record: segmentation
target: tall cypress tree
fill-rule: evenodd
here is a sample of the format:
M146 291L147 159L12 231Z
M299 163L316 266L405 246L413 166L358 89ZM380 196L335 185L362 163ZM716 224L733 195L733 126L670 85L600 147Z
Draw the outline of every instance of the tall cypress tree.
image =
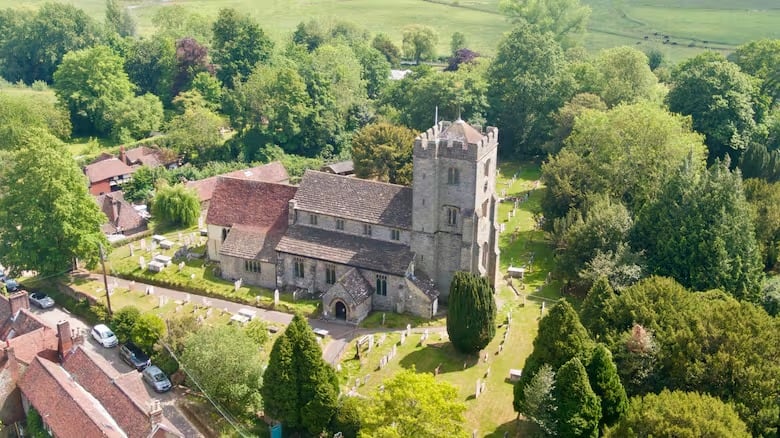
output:
M456 272L450 288L447 330L454 347L464 353L475 353L487 346L495 335L496 307L492 289L486 278L466 272Z
M575 357L560 367L556 375L556 385L554 389L554 394L558 404L557 414L558 418L558 431L560 436L576 438L581 437L597 437L599 424L601 417L601 407L599 398L594 392L589 383L586 371L580 360Z
M593 285L589 291L580 309L580 319L583 325L595 339L599 339L603 336L607 326L604 320L603 316L611 300L615 297L615 293L606 277L600 277Z
M322 358L322 352L310 327L303 317L296 315L283 334L275 342L270 355L269 364L264 375L264 384L261 390L266 413L273 418L281 421L291 429L304 429L314 435L321 433L329 423L337 408L338 382L334 371Z
M590 362L587 367L587 371L592 389L601 398L601 405L602 417L601 424L611 425L617 421L623 413L625 413L628 407L628 401L626 393L618 375L617 368L613 361L610 351L602 344L598 344L593 352Z
M514 409L519 412L525 397L523 390L537 371L544 364L549 364L555 370L574 357L585 363L589 361L594 342L589 337L587 332L581 323L577 314L569 303L565 300L560 300L539 323L539 331L533 343L534 349L530 356L526 359L521 379L516 383L514 390Z

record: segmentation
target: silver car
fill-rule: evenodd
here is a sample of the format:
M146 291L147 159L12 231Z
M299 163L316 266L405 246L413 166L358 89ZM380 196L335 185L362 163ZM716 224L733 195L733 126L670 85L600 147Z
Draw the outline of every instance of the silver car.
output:
M102 324L98 324L91 329L91 334L95 341L107 348L115 347L119 343L115 335L106 325Z
M54 306L55 304L54 300L50 297L43 293L39 292L34 292L29 297L29 301L34 304L43 309L49 308Z
M153 365L145 368L142 373L143 378L156 392L160 393L165 392L171 389L172 385L169 379L159 367Z

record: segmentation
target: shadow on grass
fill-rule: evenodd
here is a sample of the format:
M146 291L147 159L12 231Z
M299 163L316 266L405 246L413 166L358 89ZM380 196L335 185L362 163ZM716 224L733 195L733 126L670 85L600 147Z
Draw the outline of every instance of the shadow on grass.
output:
M535 424L529 421L522 419L516 419L518 420L513 420L500 425L493 431L489 432L484 436L485 438L524 437L537 437L544 436Z
M402 358L399 363L403 368L408 369L414 368L418 372L434 373L435 369L439 367L439 374L460 371L478 364L478 360L477 356L464 355L456 351L450 342L442 342L429 344L422 348L414 351Z

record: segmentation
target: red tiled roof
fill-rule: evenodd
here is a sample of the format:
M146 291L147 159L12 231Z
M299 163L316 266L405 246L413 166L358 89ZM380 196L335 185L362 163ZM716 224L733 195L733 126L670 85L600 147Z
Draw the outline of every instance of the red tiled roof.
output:
M297 187L266 182L224 177L220 177L211 200L206 222L210 224L228 227L236 225L244 225L254 227L262 231L287 227L288 213L288 202L296 195Z
M186 187L195 189L201 202L209 201L211 199L219 177L229 177L243 179L285 184L289 182L289 177L285 168L281 163L276 161L270 163L252 168L231 172L221 175L194 181L190 181L186 183Z
M57 358L58 340L56 330L46 327L42 327L33 331L16 336L7 342L14 350L15 357L23 364L28 365L32 363L36 356L42 353L48 357L52 357L51 352L54 352L53 357Z
M124 200L122 191L118 191L96 196L95 199L102 212L106 215L108 222L101 227L103 233L112 234L126 230L132 230L146 226L146 220L135 210L131 204ZM114 209L114 203L116 203L116 209Z
M118 176L132 174L135 170L124 163L117 158L110 158L85 166L85 173L91 183L102 181Z
M75 380L61 367L56 364L45 359L35 358L18 383L20 389L30 402L41 414L45 422L51 429L55 437L125 437L124 433L102 406Z
M114 381L119 375L101 364L81 347L77 347L67 358L63 366L70 373L74 380L87 390L92 396L98 400L130 438L146 438L151 431L151 424L147 414L149 406L139 407L139 401L135 400Z

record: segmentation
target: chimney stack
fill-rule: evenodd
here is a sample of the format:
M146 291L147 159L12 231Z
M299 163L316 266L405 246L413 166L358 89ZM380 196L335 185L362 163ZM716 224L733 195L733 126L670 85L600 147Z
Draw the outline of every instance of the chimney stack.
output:
M124 163L129 165L126 160L127 159L124 145L122 145L120 146L119 155L119 160L123 162Z
M73 347L73 341L71 332L69 322L64 320L57 323L58 349L58 354L60 361L64 361L71 351Z
M151 424L151 428L154 429L158 424L162 423L163 417L163 411L159 400L152 400L149 412L149 416Z
M28 295L26 291L21 291L10 295L9 299L11 315L15 316L20 309L29 309L29 304Z

